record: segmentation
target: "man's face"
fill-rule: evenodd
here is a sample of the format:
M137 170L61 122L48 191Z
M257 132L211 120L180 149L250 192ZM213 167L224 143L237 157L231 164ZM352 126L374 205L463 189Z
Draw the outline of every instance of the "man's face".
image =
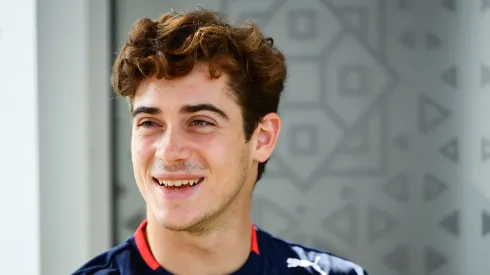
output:
M228 78L224 75L217 79L210 79L207 65L201 63L187 76L171 80L147 79L140 84L134 97L133 110L132 143L131 147L133 166L137 185L147 204L149 211L161 225L173 230L190 230L212 220L231 206L236 205L247 205L255 179L257 162L263 161L269 157L275 144L275 136L271 137L259 126L249 142L245 140L241 110L239 106L233 98L227 84Z

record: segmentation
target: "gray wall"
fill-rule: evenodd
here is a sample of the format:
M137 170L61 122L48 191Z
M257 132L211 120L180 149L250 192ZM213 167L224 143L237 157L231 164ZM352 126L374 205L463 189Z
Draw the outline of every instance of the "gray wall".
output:
M110 69L110 49L109 0L81 0L75 1L53 0L36 0L37 57L38 87L36 96L37 106L39 160L39 214L41 269L42 275L69 275L84 263L110 246L111 242L110 167L110 96L109 81ZM5 274L22 274L31 275L31 273L9 273ZM21 197L18 201L26 200Z
M24 0L16 1L0 0L0 96L2 100L0 127L0 258L1 274L16 275L69 275L88 260L111 246L111 237L110 124L110 102L109 69L110 49L109 0Z
M490 252L490 170L487 162L490 157L490 126L485 124L490 100L490 56L487 29L490 25L490 1L365 0L305 1L267 0L137 1L117 1L117 38L120 46L134 21L143 16L154 18L170 9L194 9L197 5L225 12L232 20L256 20L267 35L271 35L288 56L290 76L280 110L284 125L277 150L268 167L268 172L255 191L253 211L254 220L261 227L284 238L329 250L361 264L373 275L411 274L473 275L490 273L487 263ZM119 192L117 198L117 219L118 241L127 238L144 217L144 203L134 183L129 150L130 125L126 101L119 100L117 139L119 149L117 159Z

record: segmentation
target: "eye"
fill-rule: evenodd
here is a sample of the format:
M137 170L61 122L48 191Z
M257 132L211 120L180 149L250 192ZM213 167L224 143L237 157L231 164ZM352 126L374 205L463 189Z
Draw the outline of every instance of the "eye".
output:
M138 126L140 127L149 128L159 126L156 123L149 120L144 120L146 121L142 121Z
M191 126L198 127L212 126L215 125L211 123L204 120L194 120L191 122Z

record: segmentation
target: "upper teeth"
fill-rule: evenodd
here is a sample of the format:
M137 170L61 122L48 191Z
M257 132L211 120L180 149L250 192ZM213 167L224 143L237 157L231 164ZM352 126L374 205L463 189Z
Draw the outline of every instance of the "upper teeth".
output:
M186 180L159 180L159 184L165 186L177 186L188 185L192 186L196 184L201 180L199 179L190 179Z

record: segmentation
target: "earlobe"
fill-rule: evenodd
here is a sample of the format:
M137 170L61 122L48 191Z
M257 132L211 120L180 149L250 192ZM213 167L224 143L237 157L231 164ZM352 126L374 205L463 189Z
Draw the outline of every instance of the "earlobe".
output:
M256 136L256 140L255 157L258 162L263 162L269 159L276 145L280 131L281 123L279 115L275 113L270 113L265 116L259 124L257 128Z

